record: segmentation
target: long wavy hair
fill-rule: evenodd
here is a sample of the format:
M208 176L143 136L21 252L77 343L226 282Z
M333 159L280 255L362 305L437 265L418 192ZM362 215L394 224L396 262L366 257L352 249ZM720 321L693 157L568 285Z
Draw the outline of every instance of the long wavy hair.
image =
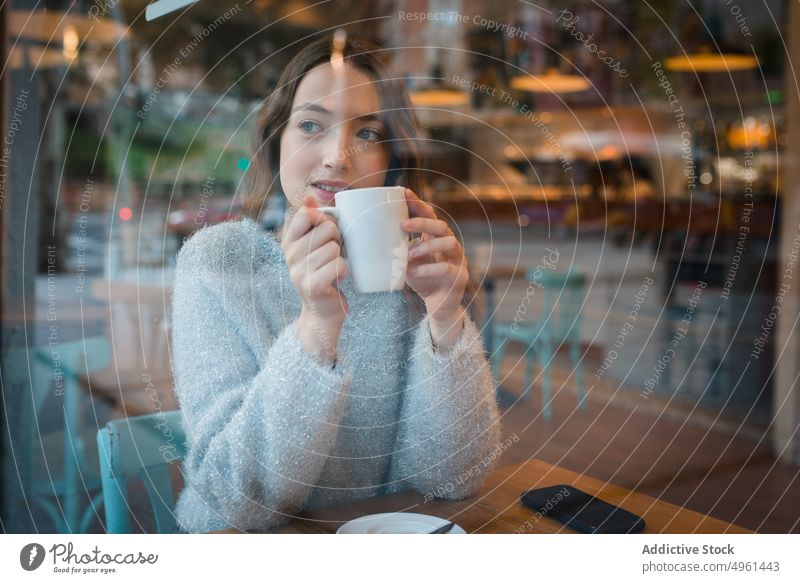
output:
M429 200L429 186L426 179L428 161L422 151L422 146L428 138L411 104L404 80L396 74L391 65L390 53L378 44L365 38L348 36L341 50L345 63L362 71L374 81L378 92L385 129L385 141L390 153L385 186L401 185L411 189L423 200ZM283 70L274 89L266 99L257 115L251 141L251 161L244 183L246 196L242 213L258 221L269 196L281 196L279 169L281 136L287 124L298 85L306 74L317 66L330 62L334 49L334 35L328 35L312 42L300 50ZM464 306L475 317L483 319L482 302L478 302L476 285L470 280L464 298ZM418 321L425 312L424 304L419 296L406 285L403 291L411 311L412 321Z

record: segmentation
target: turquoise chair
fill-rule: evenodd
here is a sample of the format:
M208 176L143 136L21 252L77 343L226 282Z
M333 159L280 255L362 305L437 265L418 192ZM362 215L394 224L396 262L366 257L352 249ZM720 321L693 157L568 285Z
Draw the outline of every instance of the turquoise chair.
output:
M492 355L492 368L495 379L499 383L501 365L507 344L511 342L519 342L526 346L525 388L522 396L526 397L533 383L533 370L536 358L540 364L542 383L543 415L546 420L552 417L551 403L552 396L550 366L555 353L561 345L567 345L576 385L579 405L581 409L586 408L582 366L580 353L581 308L585 298L586 277L577 271L557 272L538 269L528 269L529 290L533 290L532 295L540 294L544 297L540 314L537 318L531 314L530 303L526 305L525 311L519 315L521 321L514 323L498 323L493 326L493 335L497 346Z
M33 476L29 490L32 500L45 511L58 533L86 533L92 519L103 499L99 492L80 510L88 494L101 488L99 470L95 464L94 439L95 429L90 425L81 423L81 408L84 395L81 387L82 377L107 367L111 361L111 345L105 337L93 337L69 342L63 342L14 350L9 357L9 370L11 381L27 387L33 407L33 417L30 421L30 431L26 438L32 447ZM39 432L39 421L43 416L43 408L51 391L63 396L63 429L47 432Z
M179 531L174 515L174 501L172 484L169 473L169 466L180 462L186 455L185 434L182 424L180 411L171 411L112 421L97 433L103 497L105 506L106 526L107 533L131 533L128 498L128 487L133 480L140 480L146 489L158 533L175 533Z

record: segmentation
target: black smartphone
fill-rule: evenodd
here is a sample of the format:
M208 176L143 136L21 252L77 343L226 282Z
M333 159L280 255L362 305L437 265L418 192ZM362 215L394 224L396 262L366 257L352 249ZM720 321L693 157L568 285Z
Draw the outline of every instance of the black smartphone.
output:
M526 491L521 496L522 504L544 516L548 516L582 533L608 533L612 534L641 532L645 527L645 521L635 514L613 505L571 486L564 484Z

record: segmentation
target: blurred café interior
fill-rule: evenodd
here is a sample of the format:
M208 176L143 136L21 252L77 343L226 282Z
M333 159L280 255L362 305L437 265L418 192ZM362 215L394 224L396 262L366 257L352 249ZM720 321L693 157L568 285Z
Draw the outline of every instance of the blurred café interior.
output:
M148 0L9 0L2 10L3 59L2 252L3 530L7 532L105 532L95 434L107 421L176 409L170 357L170 293L176 253L195 230L240 217L254 115L299 45L340 28L376 40L389 50L430 138L424 143L432 183L428 198L457 229L485 303L480 325L497 383L505 435L518 436L500 464L538 458L761 532L800 532L799 284L792 280L800 241L800 116L797 65L800 60L800 4L786 0L672 0L651 3L622 0L381 0L373 2L278 0L200 0L153 20L144 19ZM284 222L286 202L278 183L259 221L273 231Z

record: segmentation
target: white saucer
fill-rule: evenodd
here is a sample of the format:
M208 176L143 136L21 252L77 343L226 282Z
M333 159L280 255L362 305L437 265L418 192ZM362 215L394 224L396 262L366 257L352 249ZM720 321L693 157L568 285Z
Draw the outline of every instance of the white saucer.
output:
M337 534L421 534L445 524L447 519L423 514L400 512L395 513L384 513L365 516L350 521L343 525L337 530ZM448 534L466 534L463 528L455 524Z

